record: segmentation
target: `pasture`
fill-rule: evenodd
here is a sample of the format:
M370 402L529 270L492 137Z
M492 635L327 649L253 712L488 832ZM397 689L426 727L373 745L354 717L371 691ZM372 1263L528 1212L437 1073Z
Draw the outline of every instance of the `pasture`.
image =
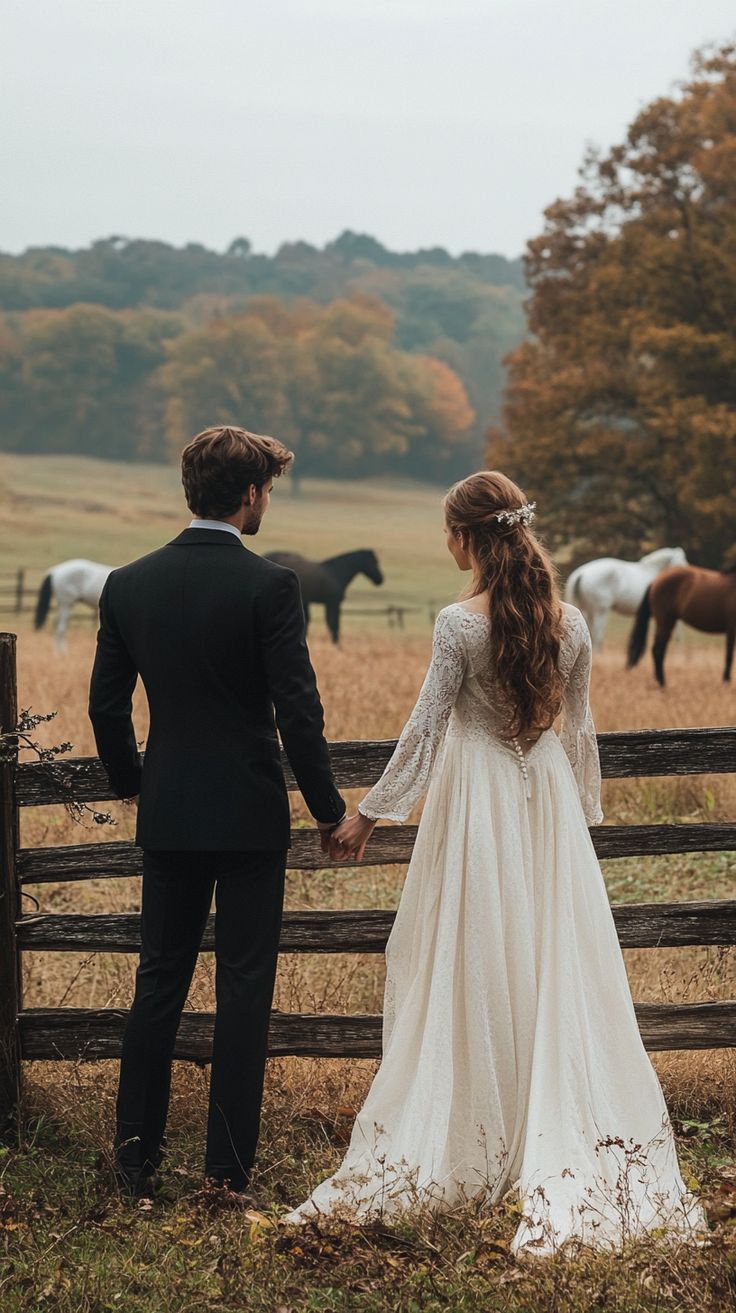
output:
M214 1214L198 1187L208 1074L192 1064L176 1064L169 1132L168 1201L137 1205L120 1200L101 1179L96 1163L106 1160L114 1112L116 1063L27 1063L27 1118L0 1158L0 1304L10 1313L52 1308L67 1313L267 1310L371 1313L375 1310L605 1309L610 1310L725 1310L736 1287L736 1053L703 1051L654 1055L678 1133L683 1166L701 1185L715 1230L711 1249L684 1253L640 1245L621 1260L601 1256L528 1269L508 1260L508 1242L515 1228L512 1204L488 1217L470 1210L438 1220L422 1218L396 1229L283 1238L268 1210L303 1200L311 1185L334 1168L375 1066L370 1061L282 1059L269 1062L257 1188L267 1205L262 1214ZM174 536L185 522L176 470L109 465L73 459L8 457L0 470L7 496L0 509L3 567L42 568L69 555L120 563ZM294 548L321 558L353 546L375 546L387 575L386 591L442 605L456 597L460 580L445 550L437 489L389 484L308 484L299 499L278 488L258 549ZM348 618L342 647L332 648L319 616L310 640L331 738L387 738L397 734L421 684L431 636L424 609L403 634L388 630L385 619ZM598 730L733 723L736 691L720 683L722 642L691 634L670 652L668 689L657 689L649 664L624 672L626 621L617 621L595 663L592 700ZM41 712L59 709L57 720L35 732L40 742L73 741L75 755L94 752L85 697L94 644L91 625L72 633L66 655L55 655L50 633L33 634L26 616L19 628L20 705ZM281 958L275 1006L284 1010L347 1012L380 1010L383 960L373 956L305 955ZM125 1007L130 1000L135 961L121 954L25 954L26 1006ZM607 861L603 866L612 902L733 897L736 857L731 853ZM736 958L733 948L629 949L626 962L636 1000L703 1001L734 997ZM736 777L606 782L603 803L607 821L730 820L736 813ZM393 908L400 894L403 867L290 874L287 908ZM137 879L34 886L41 911L136 911L140 892ZM131 837L131 811L119 804L114 828L75 825L61 808L31 808L22 813L23 845L68 844ZM202 955L190 996L191 1007L212 1008L214 959ZM351 594L377 606L381 591L362 580ZM146 709L138 690L135 725L145 738ZM294 800L295 821L307 819L299 800Z
M95 461L86 458L4 455L0 459L0 570L27 569L35 590L47 568L68 558L85 558L118 566L172 539L190 522L176 467ZM392 480L329 482L303 479L298 497L288 475L276 483L271 506L258 537L247 545L264 554L283 549L321 560L356 548L375 548L385 574L385 586L376 589L366 578L358 577L348 592L347 607L380 608L392 601L419 608L406 616L408 628L427 633L430 602L439 607L457 596L457 572L445 548L439 487ZM348 627L388 626L386 618L346 617ZM316 631L325 629L322 608L315 608ZM0 612L0 621L7 623L12 615Z

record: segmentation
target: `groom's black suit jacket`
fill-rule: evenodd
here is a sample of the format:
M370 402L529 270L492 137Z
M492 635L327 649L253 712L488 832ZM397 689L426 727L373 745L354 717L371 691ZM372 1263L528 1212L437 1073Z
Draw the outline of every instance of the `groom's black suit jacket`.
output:
M140 794L136 842L149 850L285 850L290 844L290 819L276 726L308 808L319 822L338 822L346 809L333 781L323 729L323 712L304 636L304 619L298 579L293 572L253 554L229 531L191 528L160 549L110 573L102 594L96 656L91 680L89 706L97 747L115 793L124 798ZM150 708L150 730L142 767L131 718L132 694L139 674L145 687Z

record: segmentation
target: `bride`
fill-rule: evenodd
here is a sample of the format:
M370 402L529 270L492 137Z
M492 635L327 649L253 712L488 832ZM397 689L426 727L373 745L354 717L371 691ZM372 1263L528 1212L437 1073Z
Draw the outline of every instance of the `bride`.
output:
M382 777L333 837L340 853L361 856L378 817L403 822L430 786L394 927L387 943L383 1059L358 1117L341 1167L283 1220L295 1224L331 1217L361 1222L424 1206L445 1210L472 1199L494 1204L513 1186L520 1196L521 1218L511 1251L549 1255L570 1239L607 1249L650 1230L694 1240L707 1229L701 1207L685 1189L661 1087L641 1041L607 894L587 826L601 822L599 759L588 697L592 645L579 610L559 601L552 564L530 528L534 513L520 489L500 472L481 472L456 484L444 499L447 545L461 570L473 572L466 600L446 607L436 619L432 659L417 702ZM560 737L551 726L560 713Z

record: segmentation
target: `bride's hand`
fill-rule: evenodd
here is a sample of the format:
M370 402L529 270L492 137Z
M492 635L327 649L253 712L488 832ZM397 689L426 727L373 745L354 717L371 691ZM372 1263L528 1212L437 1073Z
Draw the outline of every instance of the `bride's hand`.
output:
M376 825L376 820L364 817L357 811L353 816L347 818L339 824L330 837L330 849L332 857L345 859L346 855L357 861L362 861L367 843Z

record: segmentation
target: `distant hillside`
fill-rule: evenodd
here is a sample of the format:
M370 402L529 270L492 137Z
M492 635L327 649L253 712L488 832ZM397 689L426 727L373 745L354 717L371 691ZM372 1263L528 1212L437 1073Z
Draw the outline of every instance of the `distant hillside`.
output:
M476 284L523 290L522 261L469 252L453 258L442 247L403 253L390 251L372 237L347 231L322 249L300 241L283 244L273 257L254 253L247 238L236 238L224 254L194 243L178 249L163 242L113 237L96 241L88 248L74 250L58 247L34 247L16 256L0 253L0 309L11 310L68 306L77 302L97 303L113 308L151 306L167 309L177 308L194 296L205 294L229 297L267 294L287 298L304 297L326 303L372 280L377 271L390 271L403 276L422 269L469 278Z

